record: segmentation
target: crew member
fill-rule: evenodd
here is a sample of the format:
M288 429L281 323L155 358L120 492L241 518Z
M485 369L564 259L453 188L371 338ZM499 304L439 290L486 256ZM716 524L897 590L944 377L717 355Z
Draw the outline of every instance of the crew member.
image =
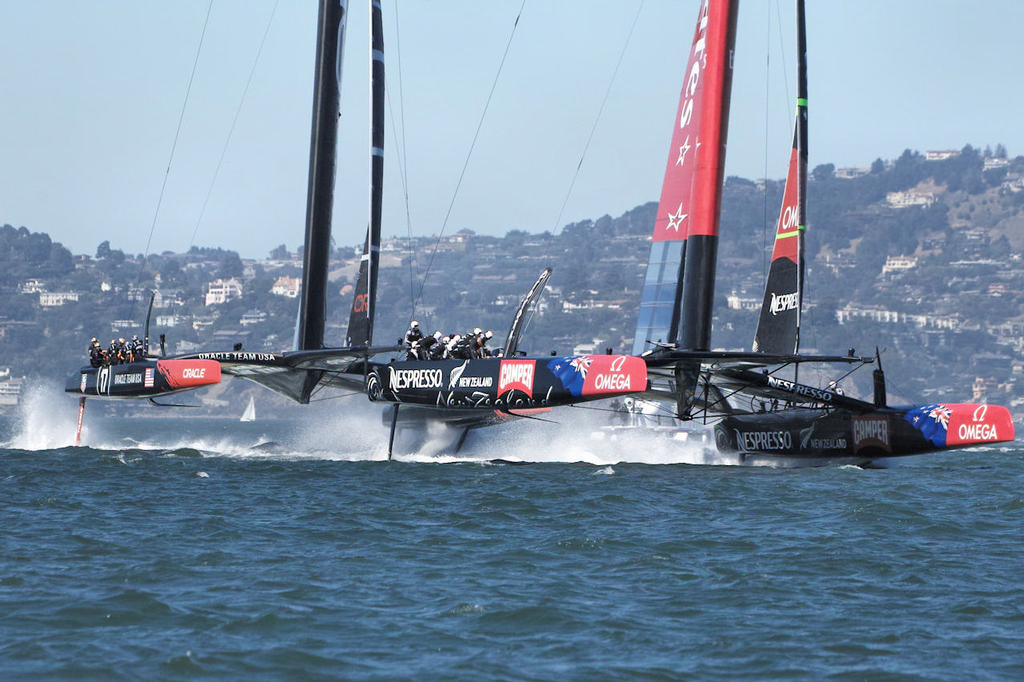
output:
M144 359L144 345L137 335L133 335L128 348L128 353L131 361L134 362L140 361Z
M445 346L445 350L443 354L443 359L458 358L457 350L462 338L460 334L452 334Z
M470 335L460 336L452 352L452 357L459 359L471 359L474 357L472 347L475 337Z
M419 348L419 354L420 359L425 360L433 359L434 348L437 344L440 335L440 331L435 331L434 335L425 336L418 342Z
M440 331L435 331L434 335L433 335L437 342L431 349L431 360L439 360L444 358L448 342L450 341L449 336L442 336Z
M483 332L476 332L471 336L468 344L471 357L476 359L485 357L485 340Z
M94 336L91 340L89 349L90 363L92 367L97 368L105 364L107 360L103 349L97 339Z
M419 359L419 350L418 343L423 337L419 327L418 321L413 320L410 327L405 334L404 340L407 350L407 360L415 359Z

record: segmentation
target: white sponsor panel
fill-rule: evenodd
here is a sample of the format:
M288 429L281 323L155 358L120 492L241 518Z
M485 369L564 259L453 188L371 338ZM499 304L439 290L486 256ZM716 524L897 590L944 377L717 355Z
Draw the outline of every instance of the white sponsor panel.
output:
M142 372L136 373L127 373L114 375L113 382L114 385L121 385L142 383Z
M255 361L274 361L279 357L271 353L239 352L213 352L211 353L200 353L195 356L201 359L206 359L224 361L250 362Z
M737 442L741 451L793 450L792 434L787 431L765 431L745 432L736 430Z
M773 292L771 296L770 307L770 311L772 315L776 315L782 312L790 310L798 310L799 298L797 293L784 294L778 295Z
M101 394L108 394L110 387L110 369L108 366L100 367L97 373L97 392Z
M440 389L443 384L443 371L439 369L398 369L390 368L389 386L392 391L397 391L405 389Z
M599 390L627 391L632 390L631 383L629 375L616 373L617 374L600 374L596 375L594 383L596 389Z
M487 376L482 377L474 376L469 377L461 377L458 382L458 388L489 388L493 386L493 377Z
M498 391L499 395L510 389L519 389L532 396L535 366L534 361L517 361L507 360L502 362L500 369Z
M821 389L774 377L767 377L767 385L771 388L779 389L822 402L831 402L834 396L833 393L825 389Z
M959 438L964 441L993 441L998 440L996 425L983 423L964 423L959 426L958 431Z
M784 207L782 222L782 232L790 232L797 227L797 211L795 206L788 205Z

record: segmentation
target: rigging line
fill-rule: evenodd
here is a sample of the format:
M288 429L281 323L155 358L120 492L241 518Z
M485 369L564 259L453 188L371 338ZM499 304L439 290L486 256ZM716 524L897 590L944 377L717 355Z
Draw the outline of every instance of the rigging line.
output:
M248 91L252 82L280 0L276 1L272 10L256 54L229 130L223 146L222 151L206 194L189 243L189 250L194 244L198 231L224 160L241 112L247 96Z
M769 175L768 171L770 119L768 106L770 90L770 57L771 31L770 6L768 10L769 14L768 19L765 23L766 29L765 75L764 80L765 87L764 130L763 175L764 181L762 193L763 198L762 237L762 280L767 283L769 267L771 256L768 251L769 239L775 236L776 226L769 222L770 216L768 203L769 187L767 179ZM783 201L785 201L785 189L783 189Z
M325 402L359 395L363 395L363 392L353 391L342 393L325 397L319 397L315 399L311 398L309 402L311 403Z
M653 414L616 409L608 407L600 407L591 405L577 404L571 404L564 407L573 409L624 415L651 416L658 418L665 417L674 417L672 411L658 401L654 408L658 411ZM632 398L637 401L642 401L646 403L654 403L655 401L639 398ZM633 395L627 394L624 398L631 398Z
M395 153L399 167L399 174L402 184L405 214L405 219L407 232L406 237L407 247L411 254L409 263L410 302L415 297L415 283L418 276L418 262L412 232L411 214L409 208L409 200L407 166L403 161L402 151L396 148ZM391 106L391 98L386 96L388 103L388 110L392 123L393 136L397 147L404 144L403 137L399 136L395 123L394 112ZM410 315L410 320L415 317L415 302Z
M391 126L395 140L395 152L400 170L399 175L402 183L408 246L411 256L409 264L410 301L412 305L409 320L415 319L415 284L418 277L418 261L412 233L412 222L410 208L408 185L407 140L405 136L404 113L404 91L402 75L402 66L398 8L397 1L394 6L395 45L397 77L398 81L398 105L400 126L396 124L390 88L385 88L385 92L389 115L392 122ZM385 78L392 72L388 70Z
M580 158L552 230L553 234L561 223L564 211L574 188L575 183L579 176L586 155L595 133L602 114L609 97L618 72L622 63L643 7L643 0L640 0L633 20L613 72L582 152Z
M172 146L160 191L143 258L143 266L148 255L159 214L176 148L180 135L184 117L189 99L210 18L212 12L213 0L210 0L192 68L173 141ZM141 281L143 269L140 267L139 277L136 284L136 289Z
M766 27L765 96L764 124L765 128L764 137L764 174L765 182L763 210L763 227L762 259L763 279L767 279L768 265L770 258L768 251L768 240L774 238L776 225L769 222L768 192L769 140L770 125L769 120L770 84L771 29L771 8L769 5L767 19L765 23ZM781 14L781 3L775 2L775 8L776 30L779 37L780 55L785 95L783 105L786 110L786 120L795 121L796 114L790 94L788 82L788 69L786 57L786 51L782 48L784 44ZM786 190L783 183L783 196ZM786 178L788 181L788 168Z
M785 109L788 120L795 121L796 112L794 106L794 101L791 97L789 89L788 78L789 73L786 55L786 50L782 48L784 45L781 15L781 3L775 3L777 30L779 35L780 53L780 58L782 62L782 66L783 82L785 94L783 105Z
M464 178L485 118L503 68L511 47L518 24L526 4L526 0L523 0L514 22L513 27L508 40L496 74L486 101L477 128L475 132L451 200L443 221L438 237L431 252L426 269L420 284L419 294L414 298L414 309L422 296L426 281L439 247L440 241L449 220L455 201Z

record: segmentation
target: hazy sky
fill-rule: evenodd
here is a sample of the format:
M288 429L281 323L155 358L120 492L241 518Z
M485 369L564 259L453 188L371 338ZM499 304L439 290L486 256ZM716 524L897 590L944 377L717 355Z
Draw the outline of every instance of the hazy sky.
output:
M293 250L303 241L316 14L315 0L218 0L214 2L172 160L172 147L209 5L208 0L141 2L137 0L0 0L0 222L48 233L76 253L94 253L102 239L129 253L143 253L155 221L151 252L187 250L191 245L232 248L245 257L264 257L281 242ZM400 3L383 0L390 111L386 147L384 237L437 234L454 199L446 234L465 228L499 236L512 229L556 231L569 222L623 212L659 196L672 125L698 9L698 0L527 0L458 195L454 191L523 0L424 0ZM1012 156L1024 154L1024 92L1019 71L1024 63L1024 3L1013 0L809 0L810 163L860 167L913 150L1005 145ZM750 178L785 176L795 96L793 7L791 0L745 0L741 4L727 173ZM367 220L367 12L364 0L351 0L343 82L342 125L334 231L338 244L361 244ZM606 92L608 97L571 195L570 186Z

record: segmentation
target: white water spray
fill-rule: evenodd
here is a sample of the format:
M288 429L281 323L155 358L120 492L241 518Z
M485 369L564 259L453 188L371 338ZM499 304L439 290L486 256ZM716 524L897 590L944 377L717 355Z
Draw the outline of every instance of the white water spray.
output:
M15 417L16 421L13 435L8 447L27 450L56 449L75 445L78 407L77 401L68 398L65 394L62 386L50 381L27 383L21 396ZM86 442L87 429L83 428L83 442Z

